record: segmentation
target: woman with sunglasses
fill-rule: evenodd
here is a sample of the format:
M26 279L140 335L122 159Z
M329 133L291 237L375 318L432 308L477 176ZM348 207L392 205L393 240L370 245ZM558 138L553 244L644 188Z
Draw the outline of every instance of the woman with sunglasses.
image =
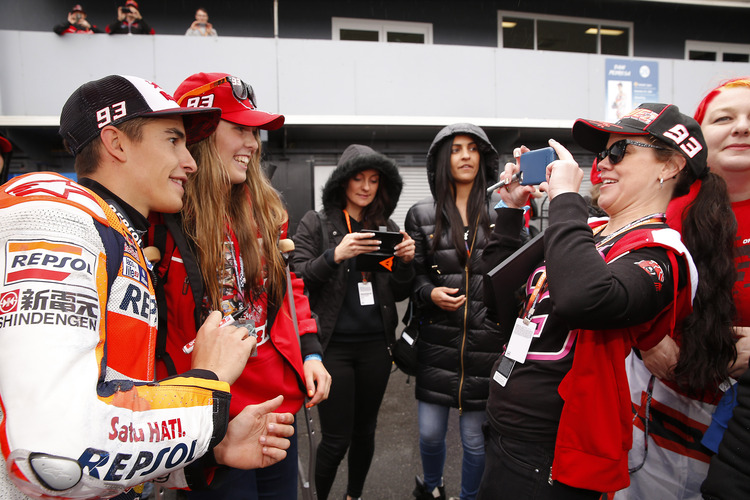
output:
M181 219L163 216L163 225L155 224L151 239L155 244L166 237L159 232L166 228L168 238L158 270L166 300L166 323L159 326L167 331L163 369L171 361L179 372L190 366L190 356L182 350L195 336L195 324L212 310L220 310L257 335L257 355L251 358L241 376L232 386L231 416L237 415L247 404L268 399L269 394L284 396L283 410L296 414L308 396L311 407L327 398L331 380L321 361L322 351L301 279L292 277L293 302L288 295L285 262L277 243L286 236L287 216L279 195L261 170L260 129L275 130L283 126L284 116L258 110L251 87L238 78L222 73L197 73L184 80L175 92L175 99L184 107L221 107L222 118L215 132L189 148L198 166L197 171L188 176ZM269 468L249 471L230 469L217 472L218 488L205 492L191 491L187 497L194 499L297 499L297 440L295 434L285 460ZM299 325L299 338L293 323L294 312Z
M588 221L587 204L578 193L583 173L569 152L556 141L550 140L560 159L547 165L547 181L539 186L550 198L550 223L544 235L544 260L531 270L519 308L492 307L501 324L516 321L508 346L495 365L488 406L487 463L478 498L561 499L598 499L603 492L618 491L629 484L627 451L631 447L633 418L624 360L633 347L649 350L668 334L683 343L685 354L695 356L698 342L684 340L713 338L718 358L692 367L707 374L698 381L687 377L679 382L696 391L703 391L724 379L731 356L731 308L726 305L732 283L731 247L733 230L724 228L732 218L723 181L706 167L706 144L698 124L672 105L645 103L614 124L578 119L572 129L573 139L586 150L597 152L602 184L598 202L609 218ZM520 247L520 240L506 228L523 216L519 208L532 188L513 183L502 194L506 208L498 208L498 220L484 259L488 270ZM665 213L670 199L684 192L699 177L702 181L699 204L685 214L686 225L711 228L711 237L685 232L684 245L678 233L667 226ZM721 276L698 282L714 264ZM509 179L519 168L510 162L500 178Z

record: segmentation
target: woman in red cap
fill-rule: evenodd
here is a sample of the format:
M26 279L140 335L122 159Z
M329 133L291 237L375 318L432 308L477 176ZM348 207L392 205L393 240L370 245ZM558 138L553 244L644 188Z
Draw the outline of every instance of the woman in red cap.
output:
M602 493L618 491L629 484L628 450L632 447L633 418L625 360L632 348L651 349L667 334L675 338L683 347L676 371L679 386L697 394L713 390L726 377L734 352L731 325L732 312L731 291L734 275L732 262L733 220L724 182L706 167L707 147L699 125L671 104L646 103L622 117L616 124L578 119L571 130L574 140L586 150L597 153L602 183L598 202L609 218L589 222L586 201L578 194L583 174L569 151L556 141L550 140L560 159L547 165L547 180L538 187L550 197L550 222L544 234L544 260L532 268L518 309L496 307L501 325L518 318L507 347L493 369L488 408L487 462L478 498L559 499L598 499ZM506 230L522 217L521 207L532 188L515 183L500 193L509 208L500 208L494 233L484 255L489 269L520 246L517 236ZM666 225L666 210L670 199L685 192L697 179L701 179L700 202L685 213L683 238ZM500 178L510 178L519 168L510 162ZM702 349L715 353L711 359L700 355ZM641 498L668 498L652 492ZM640 387L647 401L649 387Z
M239 78L223 73L198 73L187 78L176 90L175 97L182 107L217 107L222 109L222 118L215 132L206 139L190 147L199 169L188 177L181 221L167 216L152 229L150 242L161 246L163 255L158 270L164 289L167 322L160 329L167 328L163 368L169 368L170 359L179 372L190 365L190 357L182 348L195 337L195 325L211 311L217 310L256 331L258 348L256 356L251 358L239 379L233 384L230 417L237 414L248 404L269 399L266 394L285 396L281 411L297 412L308 397L311 407L327 397L331 380L321 361L322 350L301 279L293 278L294 301L288 298L285 263L277 242L286 237L287 215L279 195L261 169L260 129L275 130L284 124L284 116L257 110L253 89ZM297 447L295 435L285 460L269 468L249 471L230 469L217 489L206 492L189 492L189 498L255 499L260 498L297 500ZM171 238L159 245L160 233L165 230ZM298 338L293 321L295 312L299 327Z

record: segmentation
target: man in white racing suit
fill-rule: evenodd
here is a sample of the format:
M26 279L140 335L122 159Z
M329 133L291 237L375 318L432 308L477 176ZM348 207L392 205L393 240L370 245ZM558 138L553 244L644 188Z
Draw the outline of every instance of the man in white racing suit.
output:
M157 85L137 77L109 76L80 86L62 109L60 133L74 157L79 184L53 173L34 173L14 178L0 188L0 447L3 461L0 471L0 498L54 497L67 498L137 498L140 484L154 480L172 488L204 488L224 465L244 469L267 466L285 457L294 415L273 413L282 397L248 408L228 422L230 386L241 372L256 343L244 328L219 325L221 313L212 313L197 334L190 372L156 382L154 377L157 312L151 269L140 245L140 234L149 227L146 218L151 211L176 212L181 209L185 176L197 168L185 145L208 137L220 120L219 108L182 108Z

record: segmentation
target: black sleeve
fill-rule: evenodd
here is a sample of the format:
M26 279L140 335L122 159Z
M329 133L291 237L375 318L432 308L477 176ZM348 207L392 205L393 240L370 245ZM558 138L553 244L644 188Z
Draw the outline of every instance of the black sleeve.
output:
M408 263L401 262L401 259L396 258L395 261L394 271L389 276L389 285L396 301L400 301L404 300L410 296L415 275L413 260ZM394 232L399 232L399 226L389 218L388 223L388 230Z
M610 329L637 325L653 318L673 299L673 273L667 251L659 247L647 247L630 252L609 263L605 262L595 245L593 232L587 223L588 213L585 201L576 193L567 193L555 197L550 204L550 224L545 233L545 254L548 283L554 313L565 319L571 328Z
M728 426L720 443L718 453L712 457L707 476L701 487L704 499L712 500L719 499L726 500L744 498L750 498L750 440L750 369L738 379L737 394L737 405L734 409L733 416L729 421Z
M138 21L141 27L141 33L144 34L155 34L155 31L148 25L142 17L139 21Z
M430 241L420 228L420 224L417 218L418 209L419 205L414 205L407 213L405 224L405 229L415 242L415 257L413 263L415 274L412 297L415 302L415 306L419 308L437 308L431 300L431 292L436 286L430 278L429 259L429 247Z
M490 234L489 241L482 254L482 271L485 275L522 246L523 242L519 230L523 225L523 210L510 208L496 208L497 217L495 221L494 229Z
M70 23L66 21L66 22L58 24L59 25L54 26L53 30L56 34L61 35L65 34L64 33L71 25Z
M301 220L293 238L295 249L292 255L292 268L304 281L307 288L311 294L319 291L329 280L335 276L338 265L333 260L332 252L328 252L329 249L321 249L322 242L321 229L321 220L315 212L311 210L306 213ZM327 260L327 253L331 254Z

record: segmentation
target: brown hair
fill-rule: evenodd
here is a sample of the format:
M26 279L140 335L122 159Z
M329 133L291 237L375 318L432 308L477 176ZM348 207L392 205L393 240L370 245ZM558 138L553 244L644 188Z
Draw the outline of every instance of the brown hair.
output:
M233 185L219 156L215 143L215 132L208 138L188 147L198 166L197 172L188 175L183 213L183 228L196 247L200 268L210 308L219 310L222 297L219 282L219 275L224 259L222 250L227 225L231 225L239 244L246 282L244 291L253 299L267 289L269 301L279 305L283 297L285 282L285 264L277 246L280 231L287 218L280 196L261 169L260 160L261 154L259 133L256 128L255 134L259 147L249 162L245 183ZM267 281L264 288L264 271Z

